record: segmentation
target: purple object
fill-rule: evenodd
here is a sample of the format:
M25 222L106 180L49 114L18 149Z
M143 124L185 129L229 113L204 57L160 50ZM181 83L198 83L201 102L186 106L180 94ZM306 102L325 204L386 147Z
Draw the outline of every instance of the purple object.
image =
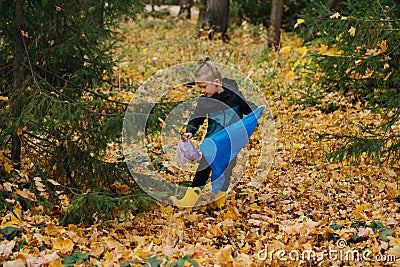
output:
M177 156L178 160L178 164L187 164L189 159L190 160L195 161L200 159L201 156L197 149L195 147L190 140L186 140L188 141L182 141L178 143Z

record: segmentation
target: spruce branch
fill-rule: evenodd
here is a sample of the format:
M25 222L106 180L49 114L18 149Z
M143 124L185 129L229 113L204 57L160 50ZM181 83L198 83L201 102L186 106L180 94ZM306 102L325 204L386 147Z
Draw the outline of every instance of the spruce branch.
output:
M41 146L35 143L28 138L24 136L21 137L26 141L27 141L28 144L32 144L30 145L33 146L36 148L40 149L40 151L43 151L49 153L47 154L52 154L52 152Z
M125 103L115 100L110 99L103 95L88 89L82 86L80 86L60 76L53 72L43 68L40 66L35 66L38 68L60 79L66 83L74 87L75 88L79 89L96 96L109 102L111 102L119 105L128 106L129 104L130 103Z

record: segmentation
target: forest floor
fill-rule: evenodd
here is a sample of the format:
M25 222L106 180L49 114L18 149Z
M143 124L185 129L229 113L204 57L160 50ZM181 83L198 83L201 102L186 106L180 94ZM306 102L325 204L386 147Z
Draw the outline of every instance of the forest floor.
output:
M336 145L331 140L317 141L317 133L353 133L358 131L357 122L379 124L380 116L364 109L362 104L335 92L327 93L315 87L316 75L306 81L309 51L320 48L318 44L305 48L300 37L284 33L281 53L276 53L267 48L267 33L265 28L244 24L230 31L231 42L226 45L219 40L211 41L202 36L196 39L195 18L189 21L170 17L161 18L122 23L118 37L121 61L118 65L120 93L128 102L133 93L127 89L133 84L141 85L159 70L182 63L195 61L207 54L213 61L232 66L241 71L257 85L263 94L275 119L275 151L272 164L257 174L263 182L257 187L248 186L254 176L246 174L228 195L226 204L222 209L196 208L191 211L183 210L161 203L125 222L115 222L87 227L72 225L63 228L58 221L47 216L22 213L18 216L12 213L2 218L1 227L12 226L24 229L23 236L30 245L16 251L14 241L0 241L0 261L7 258L3 266L41 266L62 266L61 261L80 266L139 266L146 263L155 266L238 266L400 266L400 212L398 167L379 167L362 160L358 166L346 163L327 162L323 152L332 150ZM333 104L338 108L334 112L327 108ZM37 231L39 223L46 226Z

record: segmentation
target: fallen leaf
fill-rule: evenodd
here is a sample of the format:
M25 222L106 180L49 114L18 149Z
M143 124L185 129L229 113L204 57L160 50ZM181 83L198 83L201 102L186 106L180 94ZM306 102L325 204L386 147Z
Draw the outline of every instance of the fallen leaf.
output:
M51 240L53 247L54 250L59 251L63 256L72 252L75 244L69 239L67 238L62 237L58 237L56 238L52 238Z
M294 24L294 28L296 28L300 25L306 22L305 21L304 19L297 19L297 21L295 25Z
M230 245L226 245L226 246L222 248L216 253L214 259L215 257L216 263L222 264L226 264L230 261L232 250L232 246Z
M354 37L355 36L356 28L352 27L348 30L348 31L350 35L350 36Z
M36 201L36 197L35 194L34 194L27 189L25 188L21 190L17 188L18 189L15 189L16 194L29 200Z
M6 162L4 165L5 170L10 173L10 172L14 170L13 166L10 164Z
M279 51L280 54L283 54L288 53L293 50L294 47L292 46L284 46L286 47L282 47Z
M372 228L368 227L365 228L361 227L360 226L358 233L359 236L362 237L369 237L374 235L374 232Z
M8 261L3 263L3 267L24 267L26 266L24 261L21 259L16 259L18 260Z
M47 179L47 181L56 186L57 186L61 185L56 181L52 179Z
M8 258L12 255L15 244L16 244L14 240L9 241L7 240L2 240L4 241L0 242L0 258Z

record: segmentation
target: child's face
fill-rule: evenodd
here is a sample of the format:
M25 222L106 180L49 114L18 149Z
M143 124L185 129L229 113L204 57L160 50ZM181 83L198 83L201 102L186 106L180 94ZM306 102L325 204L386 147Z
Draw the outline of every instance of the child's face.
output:
M214 82L204 81L200 81L196 82L197 86L201 89L201 93L205 95L206 97L210 97L216 93L220 93L223 92L223 89L221 85L220 86L220 82L217 78Z

